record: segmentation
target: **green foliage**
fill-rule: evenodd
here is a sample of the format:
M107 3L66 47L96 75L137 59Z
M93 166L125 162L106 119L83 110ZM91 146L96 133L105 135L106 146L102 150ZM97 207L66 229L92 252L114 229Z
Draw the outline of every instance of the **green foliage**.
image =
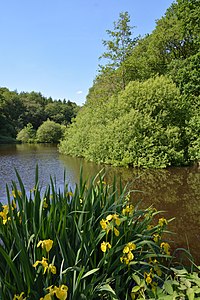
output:
M59 142L63 134L63 129L61 125L53 121L49 120L47 120L39 127L36 134L36 138L38 142L45 143L55 143Z
M181 299L187 299L189 300L200 299L200 281L199 272L200 268L197 268L197 272L193 272L189 273L185 268L171 268L171 269L173 273L164 283L164 284L161 289L158 287L156 292L157 298L158 299L162 300Z
M194 161L199 161L200 159L200 117L199 119L200 113L200 109L197 109L194 116L191 118L189 122L187 127L186 127L189 143L188 147L189 155L192 159Z
M50 120L51 120L57 123L66 125L70 123L71 123L72 117L73 119L76 115L78 109L76 104L69 101L66 103L61 102L57 101L53 101L55 102L49 103L47 104L45 108L45 112Z
M200 42L199 35L200 30L199 26L200 22L199 20L200 10L199 1L197 0L192 1L184 0L178 0L169 7L164 16L156 22L156 26L152 33L139 40L138 44L134 48L130 57L127 61L129 80L145 80L157 74L168 74L168 71L170 64L175 62L177 66L176 73L179 69L179 64L184 65L185 64L184 60L189 58L194 55L199 53ZM181 69L180 74L181 76Z
M2 136L9 137L16 138L17 134L22 130L25 129L28 124L32 124L34 131L45 121L49 118L51 120L57 123L65 125L71 123L71 119L75 117L77 113L79 107L74 103L70 101L63 100L63 103L60 99L59 101L55 100L54 101L50 98L46 98L40 93L33 92L29 93L21 92L20 94L15 91L10 91L6 88L0 88L0 133ZM28 139L25 137L24 142Z
M164 167L172 165L182 165L188 163L194 159L194 154L191 156L191 151L196 152L197 146L193 146L197 142L198 130L192 132L191 127L194 123L191 118L188 112L193 110L191 104L187 98L181 96L179 90L169 78L161 76L142 82L134 81L129 83L125 90L110 98L109 101L100 103L91 102L86 105L78 115L72 126L67 129L66 135L60 146L60 151L64 153L72 155L83 156L90 160L118 165L127 165L137 167ZM191 147L190 151L187 147Z
M132 27L129 25L130 21L130 17L127 11L123 13L120 13L118 21L114 23L114 30L108 30L106 31L110 38L110 40L103 40L103 45L106 46L107 51L100 56L100 60L102 58L108 59L108 63L105 68L105 66L101 66L101 73L105 74L114 70L118 69L120 66L120 71L116 72L117 76L115 76L118 82L119 86L124 90L126 83L126 66L124 63L127 58L131 55L133 48L137 41L137 38L133 39L131 38L132 32L131 33Z
M114 30L106 30L107 34L110 36L111 40L105 41L107 40L103 40L103 45L107 47L107 52L104 52L100 58L105 58L109 60L109 65L115 69L119 67L131 53L136 40L135 41L131 39L131 35L132 35L131 31L132 27L129 25L130 21L130 17L127 11L123 13L120 13L119 18L117 22L114 22Z
M181 92L191 98L192 98L191 101L195 102L195 97L198 97L200 94L200 52L194 55L193 55L186 59L181 61L177 60L173 61L169 66L169 73L174 81L179 87ZM197 98L197 102L199 105L199 102Z
M26 299L39 299L52 291L47 289L51 285L58 287L63 285L68 287L68 299L134 299L132 294L136 289L136 283L141 287L145 285L149 296L154 297L154 285L162 285L169 271L168 265L171 260L170 247L166 240L163 240L163 235L166 231L166 227L169 222L164 218L152 207L142 210L136 205L130 202L131 193L121 186L118 190L115 182L110 186L104 181L104 177L99 175L88 182L84 182L81 174L80 181L72 192L64 182L64 191L57 190L56 185L51 178L51 183L42 194L38 177L38 171L36 170L35 185L29 196L26 194L24 186L17 172L19 190L16 183L12 183L12 193L7 187L7 195L8 205L0 205L0 294L3 299L12 299L15 294L25 293Z
M36 133L36 132L33 128L32 124L28 123L27 126L26 126L17 134L17 138L16 139L21 142L24 143L31 143L35 141Z
M177 0L176 12L177 16L181 23L181 31L184 38L184 42L187 47L190 51L191 55L193 55L198 52L199 52L200 42L200 34L199 36L200 28L200 9L199 0Z
M15 137L16 135L17 130L20 128L21 124L21 118L24 108L23 104L22 104L17 95L16 92L10 92L8 89L4 88L0 88L0 134L10 137Z
M41 93L37 93L35 92L27 93L23 92L19 94L19 97L25 108L24 111L22 118L24 126L25 124L26 126L29 122L30 123L32 124L34 129L36 130L47 118L46 114L44 112L45 105L47 100L46 99Z

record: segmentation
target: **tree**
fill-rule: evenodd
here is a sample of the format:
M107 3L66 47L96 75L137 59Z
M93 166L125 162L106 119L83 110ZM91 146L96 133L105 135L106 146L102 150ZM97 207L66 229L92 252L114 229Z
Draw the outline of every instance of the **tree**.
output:
M200 9L199 0L176 0L168 9L163 17L156 21L156 26L152 33L139 40L134 48L130 57L126 61L128 65L127 72L129 79L128 81L135 80L145 80L156 75L165 75L171 73L172 66L174 69L174 76L178 70L188 63L188 61L183 62L192 56L199 54L200 38L200 19Z
M100 59L104 58L109 60L108 64L105 66L100 65L100 70L102 74L115 70L120 69L118 76L122 89L124 89L126 85L126 67L124 63L127 58L131 55L133 48L137 41L137 38L133 39L131 38L132 34L131 30L134 28L129 25L130 21L130 17L128 12L122 12L119 16L119 20L116 22L114 22L114 30L106 30L107 34L110 36L110 40L103 40L103 45L107 47L107 51L103 53L100 57Z
M16 136L16 132L23 127L22 118L21 120L24 110L24 106L16 91L10 91L6 88L0 88L0 113L2 120L0 123L2 123L2 127L0 131L3 131L3 135L6 135L14 137Z
M198 102L196 106L199 106L199 100L195 98L200 96L200 52L196 54L195 54L184 60L176 60L172 62L169 66L169 71L174 81L179 87L181 92L189 97L193 103L193 105L196 100Z
M59 142L63 134L63 129L61 125L53 121L47 120L39 127L36 134L37 140L38 142L47 143L55 143Z
M53 103L48 103L45 108L45 112L47 116L50 120L52 120L57 123L66 125L70 123L71 123L71 119L75 117L78 110L78 106L74 103L68 100L67 103L65 99L65 102L57 101L51 102Z
M22 142L23 143L30 143L35 141L36 132L33 128L32 124L30 123L28 123L27 126L26 126L17 134L17 138L16 138L17 140Z
M193 55L199 52L200 42L200 1L198 0L177 0L176 13L177 16L181 23L181 31L183 38L185 48L187 48L187 52L190 52L190 55Z
M32 123L34 129L37 129L46 119L47 121L47 117L45 113L45 106L47 103L47 101L45 97L43 97L41 93L32 92L30 93L25 93L23 92L19 94L19 96L25 108L22 118L23 120L23 124L25 127L28 123Z

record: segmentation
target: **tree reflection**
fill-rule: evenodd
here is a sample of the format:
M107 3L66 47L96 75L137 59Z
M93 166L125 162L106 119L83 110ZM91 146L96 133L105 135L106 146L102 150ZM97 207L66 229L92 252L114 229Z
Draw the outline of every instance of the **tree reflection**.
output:
M141 207L146 207L153 205L158 210L165 210L165 217L170 218L175 217L174 221L169 224L169 229L176 234L171 237L174 241L174 247L183 247L190 250L195 259L196 263L200 264L200 259L199 255L200 249L200 235L199 231L200 227L200 195L199 191L200 181L200 173L198 167L182 168L170 168L166 170L138 170L119 168L115 168L107 167L109 181L112 182L113 176L120 177L124 184L130 181L130 188L133 190L132 195L132 199L133 203L141 202ZM137 190L142 191L142 193L137 191Z

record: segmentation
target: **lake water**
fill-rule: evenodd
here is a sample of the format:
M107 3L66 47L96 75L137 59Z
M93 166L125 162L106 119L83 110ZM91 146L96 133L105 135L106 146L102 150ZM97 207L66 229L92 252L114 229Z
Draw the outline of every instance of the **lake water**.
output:
M196 263L200 265L200 170L198 167L170 168L166 170L144 170L121 168L116 168L109 166L104 166L106 172L106 180L111 183L114 177L121 178L124 184L129 183L129 188L135 191L132 195L134 203L141 201L141 207L146 208L152 204L159 210L165 210L164 216L167 218L175 217L175 220L169 225L169 229L175 233L172 237L174 243L174 247L183 247L189 249L195 258ZM34 181L35 167L37 163L39 167L39 176L42 186L45 187L50 181L50 175L56 178L57 186L62 189L65 169L66 179L72 189L79 179L80 166L83 165L84 177L86 178L97 173L103 166L90 163L78 158L74 158L60 154L55 145L44 145L40 144L34 145L26 145L0 145L0 201L6 203L6 184L11 185L12 180L16 180L14 168L17 169L28 191L34 187Z

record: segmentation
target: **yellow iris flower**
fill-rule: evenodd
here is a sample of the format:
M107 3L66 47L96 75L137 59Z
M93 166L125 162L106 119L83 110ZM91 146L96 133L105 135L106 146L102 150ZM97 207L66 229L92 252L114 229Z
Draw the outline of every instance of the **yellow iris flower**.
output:
M136 249L136 245L134 243L130 242L124 247L123 251L123 255L124 256L120 257L120 261L123 263L128 264L130 264L128 263L134 259L134 256L132 252L133 251Z
M41 240L38 242L37 247L40 247L41 245L42 249L45 249L48 253L50 251L53 245L53 240L47 239L49 240L42 240L44 241Z
M110 224L109 220L105 219L107 220L103 219L100 221L100 224L103 230L105 230L107 234L108 234L111 229L112 229L112 225Z
M4 210L0 212L0 215L3 219L3 225L5 225L6 224L9 219L10 221L10 217L8 217L9 210L9 206L8 205L3 205L2 207L3 209Z
M168 224L168 221L163 217L159 219L158 224L160 227L164 227L163 226Z
M45 274L48 268L48 266L47 259L43 257L42 256L42 260L40 261L36 261L33 265L34 269L35 268L40 264L43 266L44 270L43 274Z
M45 197L43 200L43 209L48 208L48 206L47 199Z
M122 209L122 213L123 215L127 215L132 216L132 215L134 211L134 207L131 203L130 205L127 205L126 207Z
M113 215L109 214L106 218L107 221L111 221L113 217Z
M69 288L65 285L61 285L60 287L55 287L55 294L58 299L63 300L67 299L68 289Z
M134 243L130 242L124 247L123 252L124 253L128 253L128 252L136 249L136 245Z
M145 280L147 284L151 284L153 279L152 278L152 273L150 272L151 273L147 273L145 272L144 274Z
M56 267L52 264L50 264L48 265L47 259L43 257L41 261L36 261L33 265L34 269L35 268L40 264L43 266L44 270L43 274L45 274L47 270L53 274L56 274Z
M160 239L160 235L156 233L154 234L153 235L153 240L157 243Z
M110 249L111 247L110 243L108 242L103 241L101 244L101 248L102 252L104 252L105 253L107 249Z
M49 294L45 295L45 296L40 298L40 300L52 300L51 294Z
M162 242L160 246L160 248L166 253L164 254L170 255L170 250L169 252L170 246L168 243Z
M120 218L119 220L119 215L118 214L114 214L112 215L114 222L115 220L115 224L118 226L120 226L121 222Z
M49 264L48 268L49 272L53 273L51 274L56 274L56 267L54 265L50 264Z
M55 287L51 286L46 289L49 290L49 293L43 297L39 299L42 300L51 300L53 295L57 295L55 296L60 300L66 300L68 295L68 288L67 286L63 284L64 285L58 286L60 287L54 286Z
M114 226L114 232L115 236L119 236L120 232L119 234L119 230L117 230Z
M107 228L108 223L107 220L102 219L100 222L100 224L103 230L106 230Z
M16 197L16 195L15 190L12 190L12 194L11 194L15 199ZM22 196L22 192L19 190L17 190L17 193L20 198Z
M105 218L107 219L102 219L100 222L100 224L103 230L105 230L107 234L108 234L110 230L113 230L115 235L115 236L119 236L119 230L113 226L116 226L114 225L119 226L121 223L121 221L118 214L110 214Z
M25 297L24 299L24 292L23 292L19 295L14 295L14 296L13 300L24 300L27 298Z

